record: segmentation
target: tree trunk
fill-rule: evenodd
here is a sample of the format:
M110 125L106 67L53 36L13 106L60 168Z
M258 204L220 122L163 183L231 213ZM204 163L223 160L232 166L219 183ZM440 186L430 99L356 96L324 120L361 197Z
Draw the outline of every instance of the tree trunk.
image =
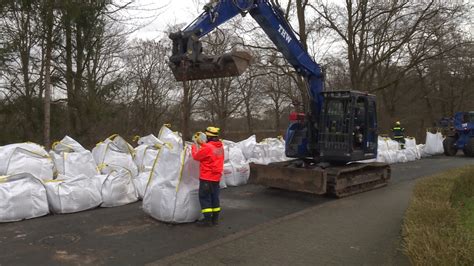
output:
M50 113L51 87L51 83L50 72L51 64L52 42L53 14L53 7L51 1L48 1L46 6L45 19L46 25L46 45L45 68L45 86L44 109L44 121L43 136L44 138L43 143L45 147L50 147L50 129L51 117Z

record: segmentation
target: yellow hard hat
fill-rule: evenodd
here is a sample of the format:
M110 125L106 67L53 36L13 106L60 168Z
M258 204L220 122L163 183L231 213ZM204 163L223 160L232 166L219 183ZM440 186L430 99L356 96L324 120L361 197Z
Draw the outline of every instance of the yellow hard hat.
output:
M220 129L216 127L207 127L205 132L206 136L217 137L219 135Z
M400 121L396 121L395 125L396 124L398 127L400 125Z

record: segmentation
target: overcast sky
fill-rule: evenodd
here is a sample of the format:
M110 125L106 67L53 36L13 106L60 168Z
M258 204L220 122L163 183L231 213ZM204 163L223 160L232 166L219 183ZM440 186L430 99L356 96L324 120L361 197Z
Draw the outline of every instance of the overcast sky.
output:
M133 38L153 39L160 38L168 27L169 25L184 24L189 24L193 19L199 15L202 10L202 4L206 1L192 0L137 0L133 3L133 7L124 15L131 18L125 22L132 27L139 27L140 24L145 26L140 26L139 30L132 34Z
M169 25L184 24L188 24L202 12L202 8L209 0L135 0L132 7L123 14L126 19L126 23L133 28L138 28L138 30L132 34L132 38L152 39L161 38ZM471 24L466 30L470 31L472 35L474 32L474 25ZM286 0L279 1L284 5L285 5ZM130 0L121 0L125 2ZM332 0L336 2L340 0Z

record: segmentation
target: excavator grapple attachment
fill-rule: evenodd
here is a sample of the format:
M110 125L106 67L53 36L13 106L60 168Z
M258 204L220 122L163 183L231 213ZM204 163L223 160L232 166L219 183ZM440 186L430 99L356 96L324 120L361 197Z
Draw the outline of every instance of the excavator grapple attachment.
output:
M170 65L171 69L177 81L201 80L206 79L229 77L241 75L248 67L252 59L250 53L243 51L235 51L228 53L226 53L220 56L209 56L201 55L198 60L192 61L185 58L183 59L178 64L172 63Z

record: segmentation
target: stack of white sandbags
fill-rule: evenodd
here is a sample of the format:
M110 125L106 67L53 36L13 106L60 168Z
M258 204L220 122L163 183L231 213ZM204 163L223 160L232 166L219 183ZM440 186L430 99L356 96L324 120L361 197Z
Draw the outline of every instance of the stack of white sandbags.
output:
M250 173L250 169L249 164L246 159L241 149L234 143L230 141L225 140L223 141L225 154L223 175L221 179L221 188L224 182L226 186L238 186L246 184L249 178Z
M396 163L403 163L416 160L421 158L421 156L419 148L416 144L416 140L413 138L405 138L405 148L401 150L400 143L389 138L378 137L378 152L376 162L382 162L391 164Z
M51 210L55 213L60 213L60 214L77 212L94 208L98 206L102 203L102 198L99 183L95 178L81 174L72 177L59 174L56 180L50 180L45 182L46 191L48 196L48 200Z
M102 174L95 177L99 179L103 202L101 207L110 207L119 206L134 202L138 200L138 196L133 179L137 177L138 173L138 169L133 159L134 150L132 146L121 137L118 135L113 135L97 145L92 151L94 159L98 166L101 173Z
M84 176L92 178L99 174L98 168L90 151L86 149L76 141L69 136L65 136L61 141L54 143L50 152L50 155L54 162L58 174L61 175L61 179L66 179L70 177Z
M160 140L152 134L141 138L136 142L140 145L135 148L135 153L134 160L138 168L139 173L137 177L133 179L139 198L143 199L149 179L151 175L151 172L158 156L160 149L164 144L164 142Z
M46 190L42 182L31 174L25 173L20 174L16 174L3 177L0 178L0 222L11 222L43 216L49 213L49 208Z
M13 175L23 173L28 173L41 180L48 180L53 179L53 173L54 165L50 156L42 146L34 143L27 142L27 143L10 144L0 147L0 175Z
M435 134L428 132L426 134L426 142L424 146L422 146L422 150L421 153L422 157L426 157L430 156L443 154L444 150L443 146L443 142L444 138L440 132L435 133Z
M240 148L245 158L248 162L265 165L270 163L279 162L290 160L285 154L285 141L281 138L269 138L265 139L258 143L257 144L255 135L252 136L235 144L239 148Z
M198 196L199 180L199 163L191 158L191 147L188 143L184 148L180 135L171 131L171 130L164 126L160 131L158 138L165 143L160 149L159 153L153 167L147 189L143 201L143 210L155 219L166 222L177 223L193 222L199 218L201 214Z

